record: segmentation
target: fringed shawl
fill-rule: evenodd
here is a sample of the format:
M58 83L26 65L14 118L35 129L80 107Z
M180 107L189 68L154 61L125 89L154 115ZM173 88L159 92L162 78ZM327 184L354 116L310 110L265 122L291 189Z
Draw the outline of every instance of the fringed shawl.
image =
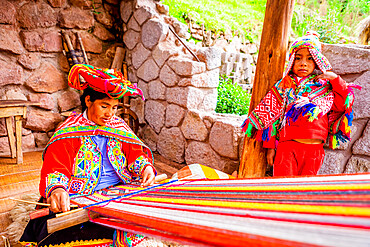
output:
M273 136L277 136L277 132L286 125L296 121L300 117L305 117L311 122L327 114L329 121L329 147L333 149L337 148L341 142L346 142L350 140L351 128L353 116L352 107L354 100L353 89L354 85L348 85L348 93L346 98L345 109L344 113L336 113L331 110L334 100L334 96L331 84L326 80L315 80L316 75L312 75L303 79L298 86L294 77L288 75L276 83L273 87L251 113L242 125L242 130L246 132L247 136L255 138L260 141L267 141Z
M149 147L148 147L138 138L124 121L116 116L113 116L111 120L104 126L97 125L93 122L83 117L83 114L72 114L69 118L58 127L45 148L43 154L44 155L49 145L60 139L71 138L77 138L98 135L104 136L118 140L127 143L137 145L142 147L143 151L147 153L149 159L153 160L152 152Z

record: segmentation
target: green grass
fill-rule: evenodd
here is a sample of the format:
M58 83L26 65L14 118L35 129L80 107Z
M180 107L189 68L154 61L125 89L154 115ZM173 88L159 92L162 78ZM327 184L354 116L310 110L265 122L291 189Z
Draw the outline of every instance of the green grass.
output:
M200 25L204 23L206 29L214 31L226 31L229 27L234 33L244 34L249 39L256 39L262 30L262 26L264 15L266 0L222 0L218 1L214 0L162 0L162 3L168 5L170 9L170 15L184 22L184 20L189 18L196 21Z
M317 0L306 0L305 5L295 5L292 23L292 29L296 37L297 36L301 36L309 30L316 30L320 35L321 42L332 43L355 43L357 34L356 31L356 26L360 21L368 16L370 8L370 0L327 0L327 2L325 14L319 15L320 6Z
M162 3L168 5L170 9L170 15L184 22L189 17L194 20L199 24L204 24L207 30L211 30L215 32L221 31L225 31L229 28L236 34L243 35L252 42L258 41L261 34L264 16L266 0L176 0L162 0ZM324 16L319 16L320 0L306 0L303 6L295 3L292 24L293 36L297 37L303 35L308 30L316 30L321 36L321 41L329 43L351 43L355 40L356 32L355 34L356 25L369 14L370 8L370 0L326 0L327 4L327 14Z

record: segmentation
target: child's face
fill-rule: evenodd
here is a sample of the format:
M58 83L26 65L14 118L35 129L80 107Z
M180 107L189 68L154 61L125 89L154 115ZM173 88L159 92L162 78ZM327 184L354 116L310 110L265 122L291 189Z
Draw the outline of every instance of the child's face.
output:
M295 55L295 58L293 66L293 73L299 77L305 77L313 73L314 70L316 65L313 58L310 53L307 47L302 49L298 50Z

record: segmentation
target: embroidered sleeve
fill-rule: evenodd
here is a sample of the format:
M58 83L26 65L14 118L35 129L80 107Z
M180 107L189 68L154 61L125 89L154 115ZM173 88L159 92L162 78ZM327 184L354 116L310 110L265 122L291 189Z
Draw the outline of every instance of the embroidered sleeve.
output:
M49 173L46 177L46 187L45 192L46 198L48 198L53 190L57 188L62 188L66 190L67 192L68 182L69 181L68 177L63 174L59 172L55 172L53 173Z
M81 146L81 141L77 138L70 138L66 139L61 139L49 145L44 155L43 165L41 169L39 191L41 196L46 198L50 195L51 191L56 188L61 187L67 190L69 181L73 171L74 158L75 158L79 147Z
M128 165L128 169L135 179L136 178L140 178L143 172L147 166L152 166L155 173L156 173L156 171L153 166L146 157L142 156L140 156L133 162Z
M357 85L351 84L345 84L344 80L338 77L330 82L333 84L334 98L334 102L332 110L328 115L329 121L329 147L334 149L340 146L340 142L344 143L351 140L351 129L353 117L353 112L352 108L354 101L354 89L361 89L361 87Z
M248 137L252 137L260 141L268 141L272 136L276 136L278 128L280 124L284 106L285 89L281 87L282 80L278 81L266 95L257 106L249 115L242 125L242 130L245 131Z
M345 81L339 76L338 77L330 81L330 83L332 86L333 91L334 95L334 100L333 104L332 109L335 112L344 112L347 108L352 106L352 100L351 103L349 97L351 97L349 88L348 87Z

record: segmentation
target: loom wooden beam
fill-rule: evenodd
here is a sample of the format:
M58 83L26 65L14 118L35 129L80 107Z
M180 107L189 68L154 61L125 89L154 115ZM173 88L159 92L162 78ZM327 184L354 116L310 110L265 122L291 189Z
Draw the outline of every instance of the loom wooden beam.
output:
M78 210L72 210L71 213L65 215L61 217L58 217L47 220L47 229L49 234L63 229L89 221L91 219L97 218L99 215L98 213L90 211L86 209L80 210L76 209Z
M264 22L261 38L261 42L256 69L255 77L249 111L252 111L266 94L276 81L280 79L283 72L288 42L288 37L291 24L294 2L294 0L267 0ZM263 177L265 174L267 162L266 161L266 150L262 147L262 143L250 138L246 137L244 141L244 145L239 170L239 177L243 178L254 177Z

